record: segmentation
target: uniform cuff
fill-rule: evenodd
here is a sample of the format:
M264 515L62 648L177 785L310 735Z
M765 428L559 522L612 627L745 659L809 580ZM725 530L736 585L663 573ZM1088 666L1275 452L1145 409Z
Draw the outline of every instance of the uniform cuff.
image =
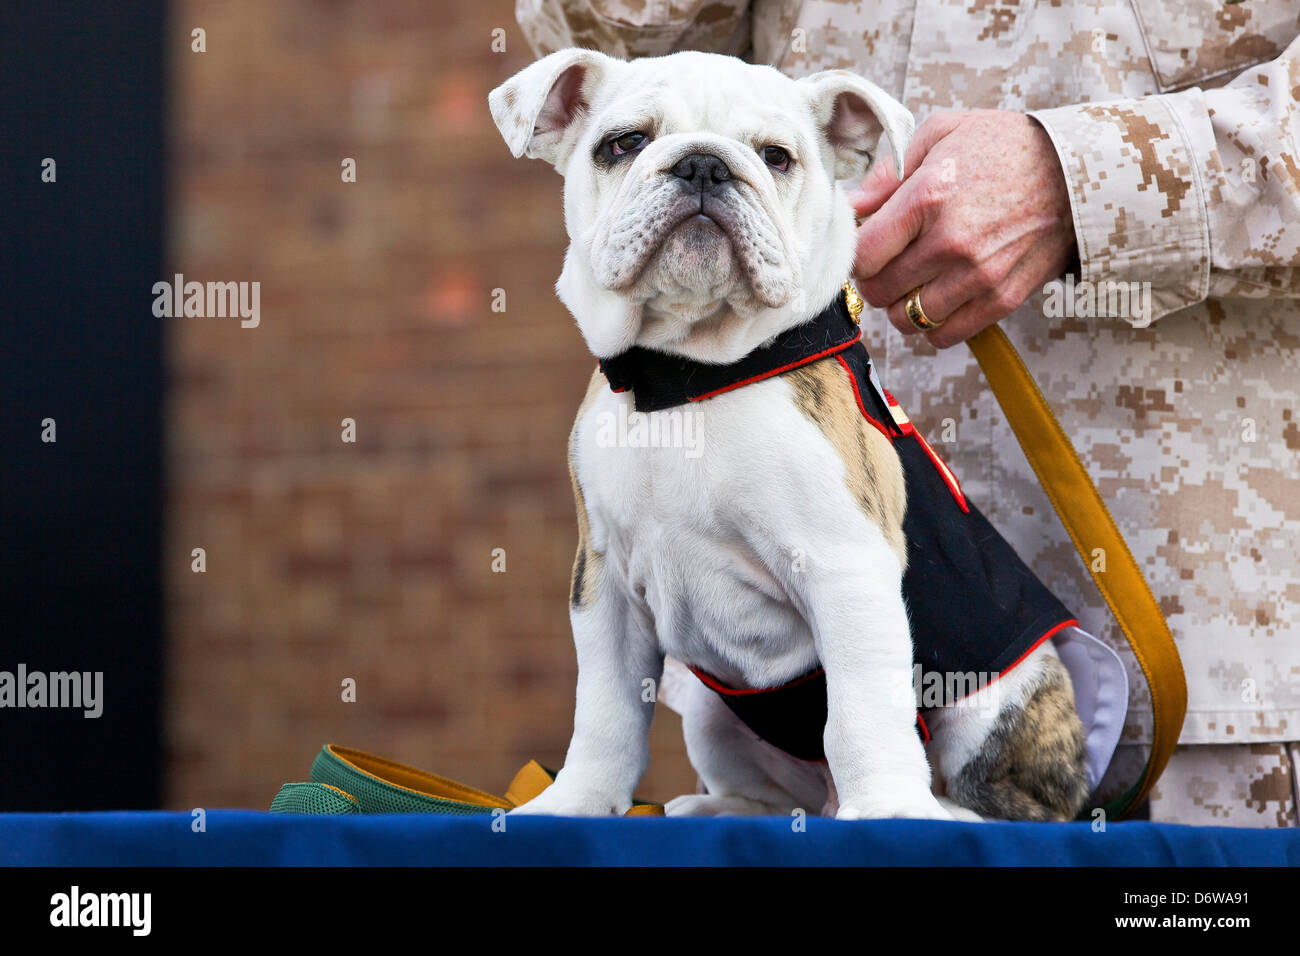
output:
M1055 147L1069 188L1081 270L1079 285L1090 283L1099 300L1121 284L1145 305L1118 316L1139 328L1171 312L1204 300L1209 292L1210 252L1207 212L1201 171L1191 134L1208 135L1211 153L1214 142L1199 89L1179 93L1033 111L1028 113L1045 128Z

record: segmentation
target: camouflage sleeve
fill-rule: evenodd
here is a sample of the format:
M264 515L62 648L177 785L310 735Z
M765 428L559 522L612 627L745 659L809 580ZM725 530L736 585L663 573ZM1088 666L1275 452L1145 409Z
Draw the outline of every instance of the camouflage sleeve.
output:
M665 55L680 50L695 50L745 56L750 46L750 0L516 0L516 19L537 57L571 46L594 49L623 58Z
M1211 297L1300 296L1300 157L1293 134L1300 122L1300 40L1295 41L1276 59L1241 74L1227 86L1210 90L1194 88L1177 92L1030 112L1051 135L1070 187L1082 275L1081 281L1150 284L1152 305L1148 321Z

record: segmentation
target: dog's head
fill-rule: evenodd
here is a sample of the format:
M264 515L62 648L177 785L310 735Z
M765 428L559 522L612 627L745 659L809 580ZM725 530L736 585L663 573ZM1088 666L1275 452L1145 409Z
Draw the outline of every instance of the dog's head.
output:
M887 136L899 175L914 122L909 112L877 87L849 71L828 71L794 81L771 67L750 65L730 56L690 52L628 62L580 48L549 54L490 93L491 112L512 153L550 161L565 178L565 219L571 242L557 290L596 356L609 358L637 344L719 363L739 358L766 339L811 317L831 300L850 271L855 243L853 213L836 182L862 176L875 160L882 135Z

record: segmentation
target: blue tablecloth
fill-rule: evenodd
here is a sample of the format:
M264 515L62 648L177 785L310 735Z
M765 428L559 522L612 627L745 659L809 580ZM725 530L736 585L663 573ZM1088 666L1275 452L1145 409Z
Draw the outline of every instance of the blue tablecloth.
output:
M1185 827L1137 822L1111 823L1103 833L1086 824L940 823L907 820L851 822L808 818L805 832L795 832L790 818L634 819L504 818L505 832L494 832L492 816L454 817L424 815L308 817L235 810L211 810L206 813L204 832L194 832L189 812L103 812L64 814L0 814L0 865L88 866L265 865L1037 865L1141 866L1300 865L1300 831Z

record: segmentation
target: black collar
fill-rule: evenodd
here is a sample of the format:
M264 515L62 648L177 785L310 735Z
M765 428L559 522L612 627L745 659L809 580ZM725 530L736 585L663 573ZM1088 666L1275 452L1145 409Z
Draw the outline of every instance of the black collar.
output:
M860 339L860 330L850 308L849 295L857 306L857 295L846 286L825 309L806 323L781 334L768 344L755 350L736 362L726 365L712 365L636 346L614 357L600 360L600 367L614 392L633 391L637 412L656 411L704 399L781 373L843 351Z

